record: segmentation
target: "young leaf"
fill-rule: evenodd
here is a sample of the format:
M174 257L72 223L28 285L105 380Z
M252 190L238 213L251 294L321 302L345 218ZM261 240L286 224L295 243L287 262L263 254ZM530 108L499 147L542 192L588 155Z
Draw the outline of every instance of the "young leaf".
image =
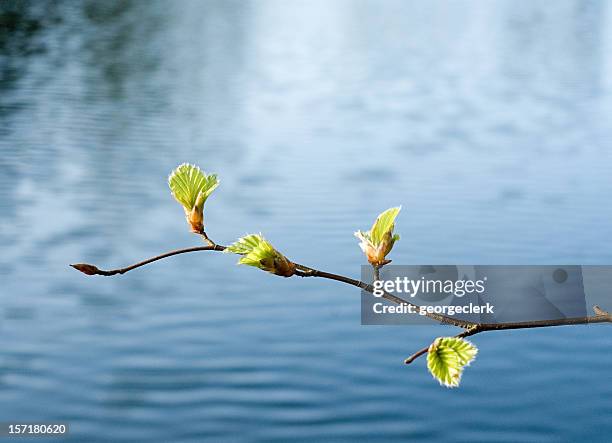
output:
M392 249L395 242L399 240L399 235L393 233L395 220L402 207L395 207L385 211L378 216L370 231L366 232L360 231L355 232L355 236L360 240L360 247L365 254L368 260L373 266L379 267L391 262L385 258Z
M191 164L183 163L174 170L169 176L168 183L174 198L183 206L187 220L190 224L193 231L199 233L203 231L203 206L209 196L219 184L219 180L215 174L207 175L196 166Z
M198 167L194 165L183 163L174 170L170 175L168 181L171 191L176 200L183 205L186 209L190 210L198 204L203 205L205 201L219 184L216 174L207 175ZM198 196L200 200L198 203Z
M453 337L439 337L429 347L427 359L427 365L430 372L442 385L449 387L458 387L464 367L468 366L474 359L478 351L474 345L465 339Z
M229 252L242 255L247 254L260 244L260 243L266 241L261 234L251 234L243 237L231 245L226 248L224 252Z
M255 267L280 276L289 277L295 273L295 265L279 252L260 234L251 234L241 238L233 244L227 247L224 251L241 255L243 256L237 263Z
M378 216L371 229L370 234L371 240L374 245L378 245L382 242L385 235L389 232L392 234L394 228L394 224L395 220L401 209L401 205L400 207L391 208L385 211ZM399 239L399 236L396 237Z

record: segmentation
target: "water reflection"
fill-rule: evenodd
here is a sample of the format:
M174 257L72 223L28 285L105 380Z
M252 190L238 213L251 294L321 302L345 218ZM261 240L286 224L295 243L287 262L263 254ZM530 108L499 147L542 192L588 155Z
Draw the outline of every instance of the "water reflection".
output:
M612 430L606 418L610 388L594 382L609 372L608 338L597 328L574 328L479 338L482 354L457 393L438 389L421 366L408 371L398 363L409 351L444 330L410 328L374 329L359 327L359 297L349 288L276 279L234 266L232 257L185 256L115 279L82 279L65 265L80 260L117 265L195 241L185 230L181 209L171 200L163 178L178 163L189 160L221 174L223 184L208 204L211 233L224 243L248 231L261 231L295 260L358 276L360 254L351 232L364 228L379 210L402 203L402 243L393 250L395 263L608 263L612 257L608 243L611 158L608 153L610 96L610 8L606 2L529 2L494 1L467 6L460 2L327 2L141 1L3 2L0 6L0 247L0 305L2 416L70 420L77 439L88 440L101 431L114 441L154 438L159 440L333 438L524 440L596 439ZM602 394L584 406L584 389ZM416 399L426 402L430 409L414 408ZM517 350L512 361L506 358L508 348ZM579 431L568 423L584 423Z

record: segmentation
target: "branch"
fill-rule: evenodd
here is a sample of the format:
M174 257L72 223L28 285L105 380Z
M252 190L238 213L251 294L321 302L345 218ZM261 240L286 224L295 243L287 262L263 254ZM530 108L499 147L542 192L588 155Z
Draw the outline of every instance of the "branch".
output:
M370 284L340 275L326 272L307 267L303 265L295 264L298 269L296 275L303 277L318 277L337 281L358 287L370 293L374 294L374 287ZM424 315L433 320L441 323L464 328L474 327L474 323L469 322L451 317L432 313L425 313ZM421 307L406 300L390 293L382 290L382 298L397 304L404 304L415 307L417 310Z
M559 319L501 323L475 323L433 313L425 313L427 317L438 322L466 329L454 337L463 338L471 336L484 332L493 331L574 325L597 323L612 323L612 314L594 305L595 316L577 317ZM94 265L82 263L69 265L88 275L96 275L111 276L125 273L159 260L180 254L201 251L224 251L227 247L216 244L204 234L203 237L210 246L193 247L171 251L145 260L123 268L108 270L101 270ZM373 294L374 290L373 286L364 282L340 275L319 270L295 263L295 275L302 277L314 277L332 280L358 287L365 291ZM397 304L405 304L419 308L420 306L382 290L382 298ZM428 352L429 347L425 347L405 359L405 364L409 364Z
M545 327L565 326L585 324L602 323L612 323L612 315L595 304L593 308L595 316L563 318L565 319L542 320L519 322L497 323L484 323L476 324L472 327L467 329L461 333L456 335L457 338L463 338L475 335L484 332L493 331L538 328ZM405 364L410 364L419 357L427 353L430 347L425 347L405 359Z
M409 357L405 359L404 363L406 364L410 364L411 363L419 357L427 353L428 353L429 347L429 346L426 347L416 352Z
M194 247L176 250L165 253L145 260L126 267L107 271L105 270L101 270L93 265L84 263L72 264L70 266L87 275L95 275L112 276L118 274L122 274L151 263L168 257L185 253L201 251L223 251L225 247L218 245L210 245L206 246Z
M209 245L176 250L165 253L126 267L112 270L102 270L94 265L83 263L73 264L69 265L87 275L94 275L111 276L125 273L159 260L180 254L199 251L224 251L227 247L216 244L206 236L200 233ZM295 274L304 277L318 277L337 281L358 287L370 293L374 292L373 286L369 284L347 277L314 269L303 265L295 264L297 269ZM475 325L469 322L442 315L427 312L426 316L435 321L459 327L468 328ZM405 304L413 306L418 309L419 306L387 292L383 292L382 297L396 304Z
M437 337L429 347L421 349L405 360L407 365L428 352L428 370L442 384L448 387L458 387L463 368L473 360L478 351L475 346L462 339L485 331L506 330L595 323L612 323L612 315L595 305L595 316L560 319L503 323L475 323L444 315L423 311L420 306L372 285L380 281L380 269L392 261L386 258L400 235L394 234L395 220L402 206L390 208L379 214L369 231L358 231L353 234L360 240L359 245L373 269L374 275L371 284L344 276L319 270L295 263L277 250L261 234L247 234L228 247L216 244L204 230L204 205L207 199L220 183L216 174L207 174L195 165L184 163L173 170L168 179L168 185L174 198L181 204L191 231L200 236L207 246L193 247L171 251L122 268L104 271L94 265L83 263L69 265L88 275L112 276L125 273L160 260L176 255L200 251L232 252L241 256L239 263L257 268L278 276L291 277L295 275L305 278L311 277L332 280L353 286L401 306L411 308L406 312L413 315L423 315L437 322L462 328L462 332L454 337Z

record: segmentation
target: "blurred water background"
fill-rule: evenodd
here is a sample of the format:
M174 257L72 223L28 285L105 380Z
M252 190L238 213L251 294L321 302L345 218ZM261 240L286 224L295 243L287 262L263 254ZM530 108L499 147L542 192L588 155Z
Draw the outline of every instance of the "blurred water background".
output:
M200 244L188 231L180 206L169 195L165 179L172 168L187 160L221 176L222 184L206 205L208 232L225 245L244 233L261 231L292 260L356 277L364 260L352 232L369 227L376 214L390 206L404 205L397 225L402 238L391 255L397 264L612 264L612 3L600 1L174 1L1 1L0 8L0 420L67 420L74 441L351 441L355 439L473 441L607 441L612 430L611 339L608 326L573 327L485 334L473 338L481 352L457 391L440 387L427 372L424 359L407 368L402 359L438 335L454 332L442 327L360 327L359 291L332 282L274 278L254 269L235 266L236 257L203 253L175 257L116 278L85 278L67 265L83 261L106 267L122 266L167 250Z

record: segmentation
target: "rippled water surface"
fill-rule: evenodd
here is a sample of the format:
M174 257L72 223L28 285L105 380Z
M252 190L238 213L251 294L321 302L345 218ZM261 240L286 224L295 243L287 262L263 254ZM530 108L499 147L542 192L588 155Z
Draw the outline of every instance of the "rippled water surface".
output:
M405 368L402 359L448 329L440 327L360 327L359 291L331 282L273 278L253 269L234 266L235 257L202 253L179 256L115 278L86 278L68 267L68 263L86 261L108 267L124 265L169 249L197 245L164 182L170 169L186 160L221 175L222 184L207 204L208 233L223 244L247 232L262 232L291 259L357 277L363 261L352 231L367 228L376 214L391 205L404 205L397 226L403 238L393 252L394 263L541 264L612 264L612 4L598 1L473 2L277 1L1 2L0 52L0 420L69 421L74 441L254 441L387 439L393 440L607 441L612 430L611 339L607 325L483 334L474 338L481 351L458 390L442 389L427 372L423 360Z

